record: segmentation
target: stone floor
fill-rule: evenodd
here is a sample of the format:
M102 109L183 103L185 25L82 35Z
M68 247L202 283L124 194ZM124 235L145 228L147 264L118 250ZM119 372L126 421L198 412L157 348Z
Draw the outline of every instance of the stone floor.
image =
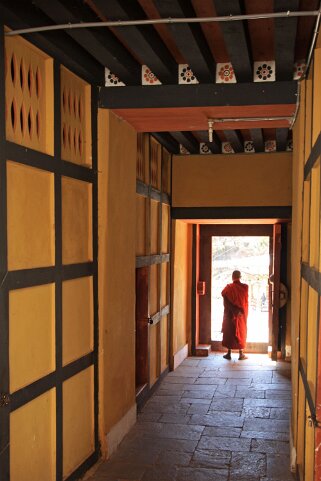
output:
M169 373L138 416L138 421L109 461L102 464L90 480L97 481L289 481L294 479L289 470L289 418L291 399L290 364L281 362L276 364L263 355L250 355L248 360L239 362L235 353L232 361L225 360L218 353L206 358L188 358L173 372Z

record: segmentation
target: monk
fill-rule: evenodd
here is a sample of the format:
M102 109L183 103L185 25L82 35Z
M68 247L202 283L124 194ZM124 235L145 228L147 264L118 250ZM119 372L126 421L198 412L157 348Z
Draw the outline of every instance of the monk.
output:
M239 360L243 360L247 359L243 352L246 343L247 329L248 303L248 285L240 282L241 276L240 271L236 270L232 274L232 283L226 285L222 292L224 303L224 311L222 329L223 336L222 345L228 349L228 353L223 356L226 360L231 360L231 349L239 349Z

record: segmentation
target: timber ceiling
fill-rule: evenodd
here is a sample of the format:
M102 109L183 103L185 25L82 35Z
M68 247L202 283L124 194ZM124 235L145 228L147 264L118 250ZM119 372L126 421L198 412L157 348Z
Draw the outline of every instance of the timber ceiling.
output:
M290 128L296 105L296 83L303 73L312 39L316 16L304 17L254 19L230 22L163 24L154 25L69 29L52 32L27 34L26 38L32 41L92 83L100 86L100 105L111 109L134 126L139 131L151 132L172 152L206 153L253 152L290 150L292 134ZM169 18L212 17L217 16L317 10L320 2L316 0L0 0L0 13L5 24L12 29L69 23ZM209 143L208 130L208 119L214 119L213 141ZM242 121L232 120L242 117ZM227 123L221 119L231 119Z

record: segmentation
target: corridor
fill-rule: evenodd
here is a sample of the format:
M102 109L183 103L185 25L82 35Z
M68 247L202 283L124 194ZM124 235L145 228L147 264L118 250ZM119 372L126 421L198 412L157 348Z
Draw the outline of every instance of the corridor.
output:
M138 416L138 421L109 461L101 464L98 470L90 477L90 481L287 481L294 479L289 470L289 422L291 399L290 364L282 362L276 364L263 355L252 354L247 361L237 362L237 354L233 352L233 361L227 361L222 358L222 353L216 353L207 358L188 358L173 372L169 373Z

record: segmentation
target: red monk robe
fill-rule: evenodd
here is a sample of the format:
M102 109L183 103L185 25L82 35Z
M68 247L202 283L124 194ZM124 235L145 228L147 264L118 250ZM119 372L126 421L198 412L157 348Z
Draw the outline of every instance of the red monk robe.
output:
M245 348L247 333L248 300L248 285L240 282L239 278L228 285L223 289L222 294L224 301L224 311L222 328L223 336L222 345L230 349L237 349L241 350Z

